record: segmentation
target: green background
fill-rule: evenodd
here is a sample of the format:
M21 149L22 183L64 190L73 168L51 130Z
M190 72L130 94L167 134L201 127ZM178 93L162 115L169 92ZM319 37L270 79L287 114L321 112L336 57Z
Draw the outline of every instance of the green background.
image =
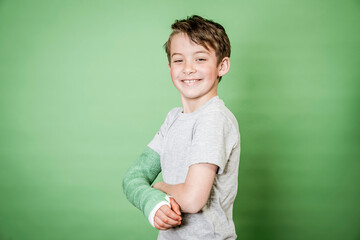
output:
M239 239L260 240L273 239L288 240L297 239L360 240L360 112L360 1L277 1L273 0L243 1L68 1L20 1L0 0L0 240L111 239L155 239L158 231L152 228L142 214L126 200L122 192L121 181L125 171L143 150L159 128L169 110L180 105L179 94L172 85L168 71L166 55L162 47L170 32L170 26L174 20L195 14L218 21L226 28L232 44L231 69L219 85L219 95L236 116L239 122L242 140L238 195L234 207L234 219Z

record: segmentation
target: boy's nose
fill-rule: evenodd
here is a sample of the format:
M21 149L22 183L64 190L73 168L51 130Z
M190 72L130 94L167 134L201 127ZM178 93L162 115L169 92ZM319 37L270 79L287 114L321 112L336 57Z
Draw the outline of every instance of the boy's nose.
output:
M191 63L185 63L183 71L185 75L186 73L187 75L195 72L196 71L194 65Z

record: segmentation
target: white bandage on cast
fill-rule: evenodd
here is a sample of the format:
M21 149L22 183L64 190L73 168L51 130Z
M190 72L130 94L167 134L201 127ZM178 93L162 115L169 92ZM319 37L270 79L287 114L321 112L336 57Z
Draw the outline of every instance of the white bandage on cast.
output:
M149 215L148 220L153 227L155 227L154 223L154 219L156 212L164 205L168 205L171 209L170 200L170 196L166 195L165 197L166 201L162 201L157 204L152 210Z

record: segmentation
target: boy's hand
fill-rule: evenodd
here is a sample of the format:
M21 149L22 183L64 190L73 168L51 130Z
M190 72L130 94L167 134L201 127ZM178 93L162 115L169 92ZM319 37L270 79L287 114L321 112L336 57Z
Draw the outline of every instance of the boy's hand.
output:
M181 216L180 207L173 198L170 197L170 204L172 208L172 209L166 205L164 205L158 209L159 210L155 213L154 220L154 224L157 229L162 230L167 230L181 224Z
M176 202L174 198L169 196L171 208L176 214L181 215L180 207L178 203ZM153 188L160 190L161 190L161 184L163 184L163 182L158 182L153 185Z

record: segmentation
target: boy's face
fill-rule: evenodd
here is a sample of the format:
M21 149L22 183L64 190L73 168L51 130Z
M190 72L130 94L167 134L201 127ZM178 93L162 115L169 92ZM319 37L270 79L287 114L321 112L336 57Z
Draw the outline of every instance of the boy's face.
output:
M203 100L207 100L217 95L218 78L223 75L220 69L221 63L218 66L215 50L211 48L208 50L202 46L195 43L185 34L179 33L171 37L170 57L169 70L173 83L180 93L181 99L186 101L202 99Z

